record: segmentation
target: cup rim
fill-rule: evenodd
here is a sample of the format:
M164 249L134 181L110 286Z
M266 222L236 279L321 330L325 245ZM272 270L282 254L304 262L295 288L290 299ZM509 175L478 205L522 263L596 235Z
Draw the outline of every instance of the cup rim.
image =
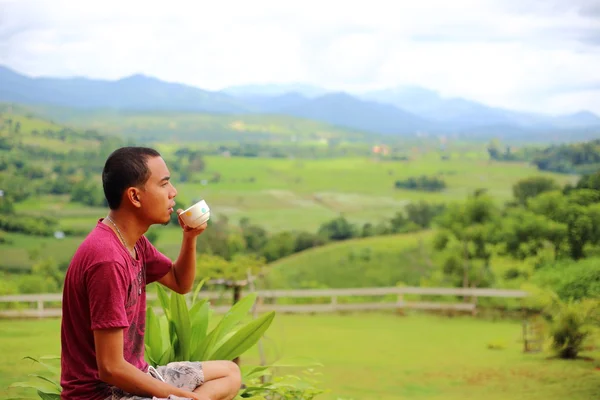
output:
M190 210L198 205L203 202L207 209L207 212L211 211L210 210L210 208L204 199L202 200L200 200L194 204L190 206L186 209L181 212L181 214L183 214Z

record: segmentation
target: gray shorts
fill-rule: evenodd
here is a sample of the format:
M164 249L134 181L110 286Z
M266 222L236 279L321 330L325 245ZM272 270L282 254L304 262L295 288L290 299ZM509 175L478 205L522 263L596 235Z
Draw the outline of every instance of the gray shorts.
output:
M204 383L204 375L201 362L193 362L183 361L181 362L172 362L164 366L158 366L155 370L151 367L147 373L157 379L162 380L171 385L191 392ZM154 398L135 396L131 395L118 388L113 388L111 397L105 400L166 400L153 397ZM174 395L170 395L167 400L189 400L186 398L179 397Z

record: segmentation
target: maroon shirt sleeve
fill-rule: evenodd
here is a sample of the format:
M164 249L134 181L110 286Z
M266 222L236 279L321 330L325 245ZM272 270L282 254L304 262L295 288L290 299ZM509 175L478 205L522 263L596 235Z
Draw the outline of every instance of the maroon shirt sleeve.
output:
M120 264L115 262L103 262L93 266L86 272L86 287L89 300L91 330L110 328L128 327L129 325L125 307L130 281L124 267Z
M146 271L146 285L160 279L169 272L172 267L172 261L166 256L156 249L148 239L143 235L142 238L144 249L144 256Z

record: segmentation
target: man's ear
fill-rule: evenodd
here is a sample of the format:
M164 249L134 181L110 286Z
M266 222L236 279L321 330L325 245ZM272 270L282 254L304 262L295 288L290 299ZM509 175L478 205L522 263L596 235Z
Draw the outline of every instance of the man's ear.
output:
M139 208L141 207L141 191L137 188L133 187L129 187L125 192L128 200L134 207Z

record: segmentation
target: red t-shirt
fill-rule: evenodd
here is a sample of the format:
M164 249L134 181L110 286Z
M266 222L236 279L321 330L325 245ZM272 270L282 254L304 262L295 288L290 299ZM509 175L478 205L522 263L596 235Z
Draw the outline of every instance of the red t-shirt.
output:
M152 245L144 235L136 243L138 260L133 259L112 229L103 224L101 218L95 227L86 238L74 254L65 277L62 306L61 349L61 372L62 400L96 400L105 399L112 394L110 386L99 379L96 357L93 330L107 328L124 328L124 359L146 373L148 366L144 358L144 337L146 317L146 285L163 277L172 266L172 262Z

